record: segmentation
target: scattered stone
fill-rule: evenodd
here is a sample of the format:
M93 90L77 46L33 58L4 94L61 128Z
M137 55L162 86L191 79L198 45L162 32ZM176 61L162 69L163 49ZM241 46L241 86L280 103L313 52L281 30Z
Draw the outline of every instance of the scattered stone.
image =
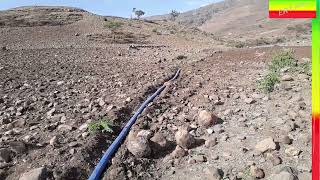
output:
M89 132L85 132L81 134L82 138L84 138L88 137L90 133Z
M152 132L149 130L142 130L138 132L137 137L139 138L143 138L147 140L149 140L152 136Z
M280 157L274 156L272 155L270 158L270 160L274 167L275 166L276 166L282 163L282 161Z
M215 146L217 143L217 138L215 137L213 138L211 138L205 141L205 147L209 148Z
M136 137L136 138L131 139L130 137L127 144L127 146L128 150L135 156L139 158L148 157L151 153L151 148L150 148L148 140L143 138Z
M51 110L47 112L47 116L50 117L52 117L56 110L57 109L53 108Z
M292 138L291 140L289 136L284 136L281 141L283 144L287 144L288 145L292 144Z
M285 171L283 171L270 177L269 179L276 180L298 180L298 178L294 175L289 172Z
M210 112L206 110L202 110L199 112L198 119L198 123L202 126L206 128L207 128L211 126L216 124L218 120L217 116L216 116Z
M209 128L208 130L207 128L207 132L210 136L211 133L212 135L214 131L213 128Z
M191 159L188 160L188 164L195 164L196 162L196 160L191 158Z
M220 124L218 124L214 126L213 129L215 133L219 134L224 132L223 126Z
M7 47L5 46L1 46L1 50L4 51L8 50L7 49Z
M247 98L243 101L247 104L252 104L256 102L253 98Z
M70 147L76 147L80 145L78 142L74 141L75 142L71 142L67 145Z
M86 123L82 124L79 128L80 131L86 131L88 129L88 125L89 124Z
M48 177L46 177L47 171L45 167L40 167L42 168L37 168L27 172L23 174L22 175L19 179L20 180L44 180Z
M59 81L58 80L57 85L60 86L65 83L64 82L64 81Z
M301 173L298 175L298 179L301 180L311 180L312 178L312 174L310 173Z
M265 174L263 170L259 168L255 167L257 166L252 165L250 168L250 170L251 176L252 176L258 179L261 179L265 177Z
M1 148L0 151L0 163L1 161L6 163L10 162L11 158L11 150L7 148Z
M175 135L175 137L177 145L178 145L185 149L189 149L195 144L195 140L193 136L188 132L188 128L184 127L182 127Z
M284 75L281 79L283 81L293 81L294 79L289 75L288 74Z
M73 127L65 124L61 124L63 125L60 125L56 128L60 131L72 131L73 129Z
M54 147L58 144L58 140L57 136L54 136L54 137L50 139L49 144Z
M171 153L171 157L176 158L181 158L185 156L186 155L186 151L178 145L179 146L176 146L175 150Z
M290 146L292 147L287 148L285 151L286 154L290 156L298 156L299 155L301 151L296 149L297 148Z
M203 162L206 162L206 157L202 155L197 155L199 156L195 156L194 158L196 161L197 162L201 162L199 163Z
M131 102L132 101L131 97L129 97L124 101L127 103Z
M162 133L157 133L149 140L155 143L162 148L166 148L168 146L168 142L165 137L164 137Z
M262 153L267 151L270 150L274 150L276 149L276 145L273 139L273 138L270 137L270 138L265 139L261 141L258 143L257 144L255 147L256 150L262 152Z
M12 150L13 151L17 153L18 154L24 154L22 153L26 152L27 149L25 143L20 141L13 141L15 142L10 142L9 145Z
M207 168L204 170L208 180L221 180L222 178L221 173L220 175L219 169L215 168Z

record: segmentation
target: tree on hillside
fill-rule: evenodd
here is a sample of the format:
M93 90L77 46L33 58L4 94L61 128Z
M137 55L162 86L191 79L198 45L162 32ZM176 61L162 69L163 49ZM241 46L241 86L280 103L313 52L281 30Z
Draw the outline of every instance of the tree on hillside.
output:
M140 10L135 10L135 14L139 20L140 18L140 17L144 15L146 13L144 11Z
M172 10L170 14L170 16L171 20L175 21L176 19L180 14L181 13L175 10Z

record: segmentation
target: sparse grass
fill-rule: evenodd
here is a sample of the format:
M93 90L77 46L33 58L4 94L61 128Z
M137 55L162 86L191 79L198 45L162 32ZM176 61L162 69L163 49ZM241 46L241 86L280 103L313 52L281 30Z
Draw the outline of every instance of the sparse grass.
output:
M118 21L114 21L110 20L108 22L107 20L104 26L105 26L105 27L110 29L113 30L117 29L123 26L124 23Z
M236 48L244 48L245 47L245 43L243 42L236 42L235 45Z
M292 68L297 65L296 61L294 57L294 54L292 50L288 50L290 51L284 51L277 54L273 57L271 63L268 67L268 73L263 79L258 81L258 88L263 91L267 93L271 92L274 90L274 86L278 83L280 82L280 70L287 67Z
M93 133L102 132L107 132L112 133L114 132L112 128L112 124L110 123L108 119L104 118L102 118L102 119L96 122L91 122L88 127L89 131Z

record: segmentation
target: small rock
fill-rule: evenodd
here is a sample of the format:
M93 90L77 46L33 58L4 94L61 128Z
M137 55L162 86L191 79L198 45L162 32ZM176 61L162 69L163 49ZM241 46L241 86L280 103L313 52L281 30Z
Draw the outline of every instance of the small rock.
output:
M282 163L282 162L281 158L280 158L276 156L272 156L271 158L270 156L270 160L274 167L275 166L276 166Z
M54 137L50 139L49 144L54 147L58 144L58 140L57 136L54 136Z
M18 120L17 120L12 123L14 127L16 127L23 128L25 125L26 121L24 119L20 119Z
M76 147L80 145L78 142L74 141L75 142L71 142L67 145L70 147Z
M191 159L188 160L188 164L195 164L196 162L196 160L191 158Z
M185 156L186 155L186 151L178 145L179 146L176 146L175 150L171 153L171 157L176 158L181 158Z
M259 142L255 147L256 150L262 152L262 153L267 151L270 150L274 150L276 149L276 145L273 139L274 138L269 137L271 138L268 138Z
M7 47L5 46L1 46L1 50L4 51L8 50L7 49Z
M257 166L252 165L250 168L250 172L252 176L258 179L261 179L265 177L265 174L263 170L262 169L255 167Z
M164 136L162 135L164 134L158 133L157 133L149 140L155 143L159 146L161 147L159 148L166 148L168 146L168 142Z
M73 129L73 127L65 124L61 124L63 125L60 125L56 128L60 131L72 131Z
M130 140L130 139L128 140L127 147L129 151L130 152L135 156L139 158L148 157L151 153L151 148L150 148L148 140L147 140L143 138L137 138L137 137L135 138Z
M213 128L209 128L208 130L207 128L207 133L209 134L213 134L214 131Z
M175 137L177 145L181 146L182 148L187 149L191 148L195 143L195 140L193 136L188 132L188 128L182 127L175 135Z
M152 136L152 132L149 130L142 130L138 132L137 137L147 139L145 140L149 140Z
M294 175L289 172L285 171L283 171L270 177L269 179L276 180L298 180L298 178Z
M43 180L47 179L47 171L45 167L40 167L42 168L37 168L27 172L23 174L22 175L19 179L20 180Z
M205 141L205 147L207 147L207 148L215 146L217 143L217 138L214 137L214 138L209 139Z
M11 150L7 148L1 148L0 151L0 162L3 161L1 162L6 162L6 163L10 162L11 158Z
M296 149L295 147L290 147L286 149L285 152L287 155L292 156L298 156L299 155L301 151Z
M215 168L206 168L204 171L206 176L208 180L221 180L222 178L221 173L220 175L219 169Z
M53 108L51 110L47 112L47 116L50 117L52 117L54 113L56 110L57 109Z
M284 136L281 141L283 144L287 144L288 145L292 144L292 138L291 140L289 136Z
M99 106L102 107L106 104L104 100L102 99L104 98L99 98L98 101Z
M213 127L214 132L218 134L225 132L224 131L223 126L220 124L216 125Z
M310 173L301 173L298 175L298 179L301 180L311 180L312 178L312 174Z
M57 84L59 86L65 83L63 82L65 81L58 81Z
M89 124L86 123L82 124L79 128L80 131L86 131L88 129L88 125Z
M288 74L284 75L281 79L283 81L293 81L294 79L289 75Z
M20 141L13 141L15 142L10 142L9 145L12 150L18 154L22 154L22 153L26 152L27 149L25 143Z
M197 161L195 162L206 162L206 157L202 155L199 155L193 158Z
M211 126L216 124L218 120L217 116L216 116L210 112L205 110L201 110L198 115L198 123L202 126L206 128L207 128Z
M81 134L82 138L84 138L88 137L90 133L89 132L85 132Z
M132 101L131 97L129 97L124 101L127 103L131 102Z
M252 104L256 102L253 98L247 98L243 101L247 104Z

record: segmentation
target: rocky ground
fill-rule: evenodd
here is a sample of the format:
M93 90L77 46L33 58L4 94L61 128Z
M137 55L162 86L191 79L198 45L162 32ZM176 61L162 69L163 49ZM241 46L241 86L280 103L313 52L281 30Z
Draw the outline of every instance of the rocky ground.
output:
M180 68L181 73L178 79L158 98L146 110L139 118L126 140L110 163L104 178L109 179L276 179L310 179L311 165L311 77L304 73L285 69L281 71L281 81L272 93L264 93L258 90L256 81L265 76L268 64L275 53L285 49L278 47L240 49L229 47L213 35L198 30L177 25L171 22L130 20L111 17L101 17L73 8L61 8L44 7L18 9L0 12L0 79L0 173L1 179L86 179L90 174L102 155L140 104ZM295 56L299 63L310 61L311 51L310 47L295 47ZM95 131L94 126L107 118L111 131ZM35 23L40 18L42 23Z

